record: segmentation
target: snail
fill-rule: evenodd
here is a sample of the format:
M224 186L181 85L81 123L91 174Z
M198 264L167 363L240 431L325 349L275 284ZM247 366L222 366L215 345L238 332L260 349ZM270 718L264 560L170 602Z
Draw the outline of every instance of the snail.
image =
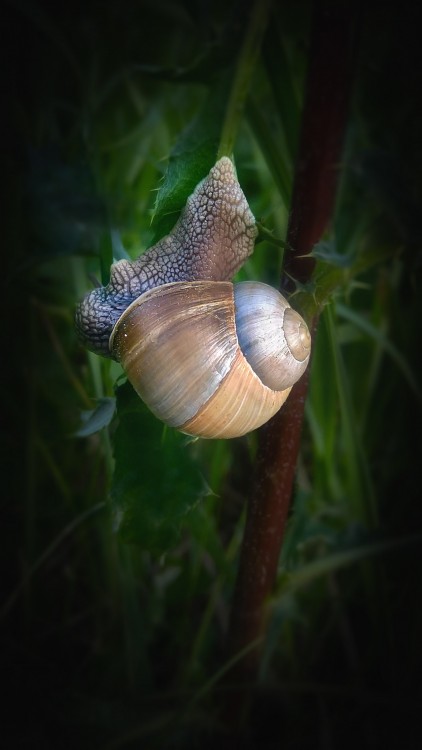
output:
M233 284L230 280L252 253L257 232L255 220L239 184L231 160L223 156L189 198L172 232L134 261L120 260L112 265L109 284L89 292L76 308L76 327L80 340L94 352L120 361L132 385L154 414L166 423L187 434L204 437L230 438L245 434L262 425L278 411L309 362L311 339L306 323L279 292L266 284L250 281Z

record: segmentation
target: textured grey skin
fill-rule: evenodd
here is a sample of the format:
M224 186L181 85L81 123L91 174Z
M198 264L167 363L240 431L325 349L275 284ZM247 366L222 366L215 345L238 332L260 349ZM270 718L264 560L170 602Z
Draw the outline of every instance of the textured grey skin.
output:
M213 280L217 281L230 280L252 253L257 233L254 217L237 180L233 164L228 157L223 157L215 165L189 198L185 207L172 232L133 262L121 260L112 265L109 285L91 291L77 307L75 316L78 335L83 344L98 354L110 357L109 338L115 323L130 303L150 288L177 281Z

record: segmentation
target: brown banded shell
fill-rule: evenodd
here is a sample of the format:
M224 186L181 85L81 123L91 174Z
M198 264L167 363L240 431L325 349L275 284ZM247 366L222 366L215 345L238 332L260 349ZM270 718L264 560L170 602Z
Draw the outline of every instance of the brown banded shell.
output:
M131 304L117 322L110 339L110 349L114 357L120 361L136 391L156 416L168 424L186 433L203 437L226 438L243 435L260 426L276 413L287 398L292 386L306 369L310 351L310 337L306 324L277 291L264 284L249 282L233 286L230 282L199 281L170 283L149 290Z

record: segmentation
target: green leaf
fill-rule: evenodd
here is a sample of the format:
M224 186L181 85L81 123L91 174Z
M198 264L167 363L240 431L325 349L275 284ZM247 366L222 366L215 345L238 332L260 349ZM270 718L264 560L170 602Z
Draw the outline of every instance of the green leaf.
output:
M81 420L84 424L74 433L76 437L86 437L97 432L110 424L116 409L116 402L115 398L110 398L106 397L98 399L98 404L95 409L81 412Z
M161 554L178 540L183 523L207 492L205 484L194 458L191 444L186 444L186 437L170 428L164 428L161 422L157 420L138 397L130 384L126 383L116 390L119 423L114 438L115 471L111 491L116 527L123 540L138 544L143 548Z
M171 230L187 200L199 182L206 176L216 160L220 135L224 119L228 98L230 91L231 75L227 75L219 79L211 88L197 116L181 135L171 153L167 170L157 196L153 221L154 227L154 243Z

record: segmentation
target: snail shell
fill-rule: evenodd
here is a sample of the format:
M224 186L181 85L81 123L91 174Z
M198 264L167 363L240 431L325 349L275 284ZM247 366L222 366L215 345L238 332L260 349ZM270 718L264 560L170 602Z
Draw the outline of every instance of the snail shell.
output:
M277 412L308 364L310 352L310 335L305 322L276 290L260 282L246 282L234 285L229 282L198 281L169 283L147 291L132 303L122 315L115 326L110 339L110 351L122 364L132 385L154 414L166 423L188 434L205 437L228 438L242 435L260 426Z

